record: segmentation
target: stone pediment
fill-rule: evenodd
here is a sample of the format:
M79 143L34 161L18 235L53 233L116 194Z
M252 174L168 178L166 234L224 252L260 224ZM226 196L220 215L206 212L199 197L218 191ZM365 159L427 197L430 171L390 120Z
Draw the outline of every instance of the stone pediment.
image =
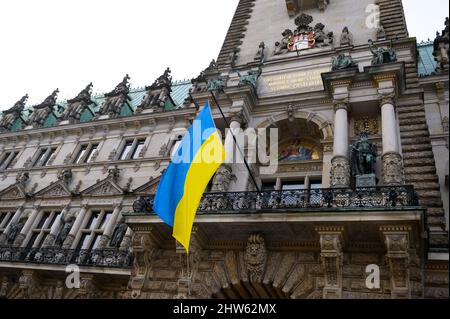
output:
M0 192L0 200L7 200L22 199L27 197L26 191L24 189L20 184L13 184Z
M68 187L65 183L61 181L58 181L53 183L41 190L35 194L35 197L42 198L66 197L68 197L72 196L72 193Z
M143 195L148 194L155 194L160 181L161 177L156 177L158 178L153 179L139 187L134 190L133 191L134 194L139 194Z
M83 196L109 196L122 195L124 194L124 190L114 181L111 178L107 178L107 179L100 181L81 192L82 197Z

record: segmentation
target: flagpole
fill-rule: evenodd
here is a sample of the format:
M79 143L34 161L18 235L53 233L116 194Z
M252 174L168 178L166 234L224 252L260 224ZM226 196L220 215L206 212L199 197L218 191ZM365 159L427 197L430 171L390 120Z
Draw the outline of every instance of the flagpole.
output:
M212 96L214 101L217 106L226 125L233 138L234 142L242 157L244 161L244 163L250 175L252 181L256 189L259 193L261 193L261 189L259 187L256 182L256 180L244 155L242 150L240 148L236 138L223 112L222 108L221 108L215 95L211 89L210 92Z

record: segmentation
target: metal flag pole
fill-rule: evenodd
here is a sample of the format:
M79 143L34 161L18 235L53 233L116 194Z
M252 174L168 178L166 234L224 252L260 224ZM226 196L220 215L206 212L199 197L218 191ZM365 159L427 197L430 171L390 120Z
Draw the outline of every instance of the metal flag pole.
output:
M221 108L215 95L212 90L210 90L211 96L212 94L213 99L219 110L223 119L225 122L227 128L229 129L232 136L235 144L241 155L244 161L244 163L251 177L251 179L256 189L259 193L261 193L261 189L259 187L256 182L256 180L245 157L243 152L240 148L237 142L237 140L224 114L222 109Z

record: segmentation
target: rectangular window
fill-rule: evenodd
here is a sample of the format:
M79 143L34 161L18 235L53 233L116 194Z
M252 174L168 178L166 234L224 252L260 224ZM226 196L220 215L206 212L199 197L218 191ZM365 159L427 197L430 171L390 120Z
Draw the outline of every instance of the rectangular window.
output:
M102 235L106 226L110 220L112 216L112 211L108 210L100 210L98 211L92 211L89 219L85 227L81 231L82 235L78 243L77 248L83 250L88 250L97 249Z
M50 161L55 154L56 152L56 148L54 147L47 147L49 148L44 148L40 149L36 158L33 166L36 167L41 167L48 166L51 164Z
M18 151L14 151L10 152L5 152L0 158L0 169L7 169L11 167L15 161L15 160L19 153Z
M28 248L41 248L46 238L50 232L54 222L58 218L60 218L61 212L57 211L44 211L41 217L36 225L32 230L32 235L27 245Z
M124 146L123 150L120 156L120 160L125 160L127 159L129 154L131 153L133 145L133 141L127 141Z
M87 143L89 144L84 144L80 146L79 150L75 159L73 163L76 164L89 163L93 160L93 156L98 148L99 143Z
M82 163L83 158L87 151L88 145L82 145L74 162L76 164Z
M88 150L86 157L87 161L86 159L85 163L91 163L93 160L93 156L96 152L97 150L99 145L97 144L92 144L90 150Z
M12 218L14 214L13 212L0 212L0 229L2 229L6 228Z
M121 154L120 152L119 160L122 160L137 159L140 157L140 153L141 153L145 146L145 139L136 139L138 138L131 140L126 140L123 146Z
M145 140L138 140L134 151L132 157L132 159L138 159L142 150L143 150L145 144Z

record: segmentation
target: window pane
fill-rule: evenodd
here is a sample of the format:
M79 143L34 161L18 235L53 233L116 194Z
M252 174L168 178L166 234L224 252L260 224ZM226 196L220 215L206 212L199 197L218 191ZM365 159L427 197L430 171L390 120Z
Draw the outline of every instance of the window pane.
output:
M94 250L98 248L101 237L99 234L95 234L94 237L93 244L90 249L94 249Z
M34 164L34 166L41 165L42 161L43 162L45 155L47 151L47 149L44 149L40 150L39 156L37 158Z
M310 189L321 189L323 187L322 183L317 181L317 182L315 181L313 182L311 182L310 187Z
M0 223L0 224L2 228L6 228L9 223L11 220L14 214L14 213L10 212L12 213L3 213L1 218L3 218L3 219Z
M17 157L19 153L18 152L14 152L14 153L9 162L5 167L5 169L8 169L14 161L16 157Z
M92 162L92 159L94 154L98 148L98 144L93 144L86 158L88 159L84 162L88 163Z
M305 188L304 183L305 182L297 182L293 183L283 183L282 189L285 190L301 190Z
M26 248L27 247L28 248L32 248L39 234L38 232L34 232L32 236L27 244Z
M98 229L104 229L104 226L107 225L112 216L112 212L108 211L106 212L105 212L101 223L100 224L97 228Z
M138 159L141 152L144 147L145 143L145 140L139 140L135 150L133 154L132 159Z
M52 157L56 151L56 149L54 148L52 148L47 157L46 157L42 166L47 166L47 165L49 161Z
M45 212L42 216L37 226L36 225L36 229L42 229L47 219L49 218L50 214L49 212Z
M0 167L5 163L8 158L10 154L11 153L4 153L0 158Z
M96 227L97 222L100 216L100 212L96 211L97 212L92 212L92 214L88 224L87 223L86 229L94 229L94 227Z
M128 156L132 149L133 141L127 141L125 145L120 157L120 160L125 160Z
M92 236L93 235L89 234L85 233L86 234L83 234L80 240L80 241L77 246L77 250L82 249L88 249L89 247L90 240Z
M7 213L0 213L0 225L1 225L3 221L6 217Z
M88 145L82 145L78 154L76 158L75 163L77 164L81 163L81 161L87 150Z
M35 247L40 248L41 248L45 240L48 235L48 233L43 233L43 234L40 239L41 240L36 240Z

